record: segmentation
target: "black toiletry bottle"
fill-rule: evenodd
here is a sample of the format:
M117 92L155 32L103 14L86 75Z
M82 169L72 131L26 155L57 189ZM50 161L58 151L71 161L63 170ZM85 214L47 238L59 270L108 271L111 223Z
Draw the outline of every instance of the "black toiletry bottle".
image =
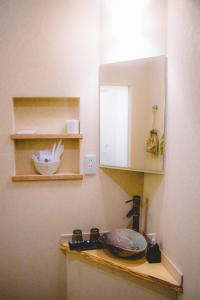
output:
M146 258L149 263L160 263L161 261L161 253L159 247L159 246L156 242L156 236L154 235L148 243L147 249Z

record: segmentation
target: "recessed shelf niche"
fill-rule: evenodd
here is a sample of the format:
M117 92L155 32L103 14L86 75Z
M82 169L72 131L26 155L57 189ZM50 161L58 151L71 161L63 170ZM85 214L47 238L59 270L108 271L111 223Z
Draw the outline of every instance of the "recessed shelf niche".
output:
M82 134L67 134L66 123L67 119L80 119L80 98L54 98L44 97L40 98L20 97L15 97L13 101L14 121L13 132L10 137L14 141L15 147L15 152L16 174L12 178L13 181L28 181L61 180L83 179L83 175L80 172L80 139L82 139ZM51 150L55 142L60 139L62 139L64 144L64 152L62 158L60 167L57 173L52 175L40 175L36 173L33 163L31 159L33 153L40 150ZM37 131L32 134L18 134L17 131L27 129L28 130L34 129Z

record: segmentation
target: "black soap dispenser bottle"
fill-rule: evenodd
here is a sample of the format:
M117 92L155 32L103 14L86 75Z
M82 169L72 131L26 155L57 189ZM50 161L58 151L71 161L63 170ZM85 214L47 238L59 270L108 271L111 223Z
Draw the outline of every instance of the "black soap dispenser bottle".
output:
M159 248L159 246L156 241L156 234L152 234L150 238L150 242L149 240L147 248L146 258L149 263L160 263L161 261L161 252Z

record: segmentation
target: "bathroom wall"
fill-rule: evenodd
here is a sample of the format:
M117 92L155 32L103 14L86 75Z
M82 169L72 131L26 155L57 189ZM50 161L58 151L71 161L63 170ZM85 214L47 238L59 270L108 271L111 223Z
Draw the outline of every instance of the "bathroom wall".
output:
M99 133L98 71L100 54L99 49L99 13L100 9L98 0L45 0L41 1L31 0L2 0L0 4L0 64L1 68L0 79L0 214L0 299L9 300L45 300L61 300L65 299L66 276L65 271L65 256L59 249L58 239L61 233L70 233L73 229L78 227L87 232L92 226L97 226L101 229L108 229L114 227L126 226L127 220L122 219L130 207L124 203L131 195L142 194L143 186L143 175L130 172L103 170L98 169L96 176L85 177L84 181L42 182L11 183L11 177L14 172L14 151L12 142L9 137L12 130L12 96L80 96L81 102L81 129L84 135L81 148L81 161L84 154L95 153L99 159Z
M167 7L167 0L142 0L138 1L128 0L101 0L101 34L100 38L101 44L101 62L106 63L148 57L165 54L166 46L167 22L166 23Z
M164 251L167 255L178 267L184 273L184 294L179 296L178 299L185 300L198 300L200 296L199 262L200 260L200 240L199 236L200 220L199 216L200 206L200 192L199 177L200 161L199 157L200 139L200 91L199 87L200 71L200 36L199 32L200 24L200 2L195 0L169 0L168 17L168 102L167 106L166 167L166 172L163 178L159 176L145 175L144 188L144 195L149 198L149 215L148 232L154 231L158 233Z
M99 170L96 176L87 177L82 182L52 182L12 183L10 178L14 171L14 162L13 145L9 138L12 127L11 99L15 96L81 96L81 125L84 136L81 152L81 157L89 153L96 153L99 157L98 132L98 69L99 61L106 62L125 60L148 56L161 55L166 53L166 23L167 1L163 0L142 1L118 0L119 7L112 11L111 6L116 0L58 0L30 1L22 0L2 0L0 4L0 63L1 67L0 82L0 171L0 298L7 300L41 299L56 300L65 299L65 257L59 250L58 240L61 233L71 232L73 228L80 227L86 231L93 225L103 229L126 225L127 221L122 219L128 208L123 201L133 194L142 193L143 183L143 175L129 172L107 170ZM199 201L199 121L199 51L200 5L198 0L169 0L168 31L168 86L166 176L145 175L145 197L149 197L149 215L148 232L156 231L166 253L184 274L184 293L179 299L199 299L199 245L198 236L199 220L198 213L200 208ZM99 13L101 9L101 38L99 44Z

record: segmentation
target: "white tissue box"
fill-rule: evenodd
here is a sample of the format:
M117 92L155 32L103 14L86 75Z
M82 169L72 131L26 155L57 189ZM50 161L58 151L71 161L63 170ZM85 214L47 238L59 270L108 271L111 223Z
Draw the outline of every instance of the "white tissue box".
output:
M79 120L75 120L75 119L73 120L68 120L66 121L67 125L67 133L70 134L79 134L80 130L80 124Z

